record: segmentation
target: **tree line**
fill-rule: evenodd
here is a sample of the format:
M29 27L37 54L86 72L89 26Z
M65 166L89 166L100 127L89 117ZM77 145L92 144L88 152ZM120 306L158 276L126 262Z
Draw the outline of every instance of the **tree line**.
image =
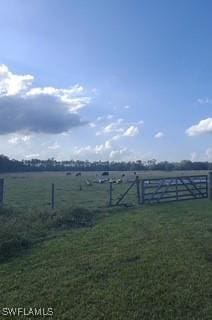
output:
M154 159L146 161L141 160L124 162L124 161L119 162L113 161L94 161L70 160L58 161L53 158L45 160L36 159L26 160L20 160L10 159L4 155L0 155L0 172L16 172L39 171L128 171L151 170L160 170L164 171L181 170L212 170L212 162L198 162L187 160L183 160L179 162L172 162L164 161L158 162Z

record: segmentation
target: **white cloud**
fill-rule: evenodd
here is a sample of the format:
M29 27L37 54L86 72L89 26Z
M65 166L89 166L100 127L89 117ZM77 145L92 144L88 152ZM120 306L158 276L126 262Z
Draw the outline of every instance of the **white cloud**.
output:
M124 146L118 146L113 144L114 141L111 138L110 140L106 140L104 143L95 145L95 146L88 145L84 147L75 147L73 152L72 157L76 159L84 159L101 160L122 161L131 161L139 159L147 159L152 155L148 153L148 154L137 152Z
M133 126L131 126L128 128L127 129L124 133L123 136L132 137L133 137L139 134L139 130L138 127L131 125Z
M122 137L124 136L122 134L118 134L114 136L110 139L113 141L115 141L121 138Z
M104 143L96 145L92 148L90 145L83 147L79 147L81 148L75 147L74 150L74 154L76 158L79 156L83 158L90 157L96 160L102 159L103 160L107 159L110 160L117 160L115 161L130 159L131 152L128 148L115 146L113 145L111 140L108 140L104 142Z
M98 129L96 132L96 136L105 135L120 135L120 137L129 136L134 136L139 133L140 129L140 127L144 124L143 120L135 121L129 121L122 118L120 118L114 119L114 115L110 114L106 116L99 116L94 123ZM109 121L109 120L113 119L113 122Z
M124 147L125 148L121 148L117 150L112 150L109 155L110 160L120 161L121 160L126 159L124 160L130 159L132 153L128 148Z
M66 131L68 132L62 132L61 135L62 136L66 137L71 135L69 134L72 134L72 131L70 130Z
M17 144L21 142L24 142L25 143L31 140L31 136L27 135L20 135L16 134L18 135L13 135L12 137L8 139L8 142L12 144Z
M46 87L32 87L32 84L34 77L30 75L18 75L13 73L4 65L0 65L0 134L4 134L15 133L24 131L29 132L58 133L67 132L73 127L79 126L88 123L81 120L78 112L82 108L90 104L91 97L87 95L83 87L78 84L69 88L55 88L50 86Z
M39 158L40 156L40 154L38 153L33 153L35 154L31 154L25 155L25 158L30 159L35 158Z
M99 156L107 154L109 150L111 150L113 147L111 141L112 140L106 140L104 143L95 145L96 146L92 147L90 145L83 147L75 147L74 150L74 155L81 155L79 156L88 155L97 155Z
M103 144L96 145L94 148L95 155L96 154L101 154L103 152L112 148L112 145L110 140L105 141Z
M119 119L115 122L111 123L104 128L103 129L103 133L108 133L123 132L124 130L121 126L120 128L120 123L124 120L120 119Z
M34 78L32 75L18 75L11 73L6 65L0 65L0 96L11 96L22 93L23 91L27 90L30 85L31 85Z
M159 139L164 137L166 135L162 132L159 132L155 134L154 138Z
M60 89L52 87L34 88L30 89L26 94L28 96L36 96L47 95L55 97L59 99L59 101L67 106L70 112L75 112L89 104L91 100L91 98L86 96L83 96L84 91L83 87L78 84L68 89Z
M212 104L212 99L207 97L205 98L201 98L197 99L197 102L200 104Z
M190 136L196 136L204 134L212 133L212 118L208 118L203 120L202 120L197 124L192 126L186 130L186 133Z
M97 117L95 122L98 123L103 123L101 124L108 122L106 121L111 120L115 117L114 116L113 114L109 114L107 115L102 115Z
M105 134L117 134L117 133L123 136L130 136L132 137L138 134L139 132L139 128L142 124L143 126L143 121L141 120L137 122L128 122L121 118L118 118L118 119L108 124L99 131L98 130L98 135Z
M126 105L125 104L124 109L130 109L132 107L130 105Z
M53 142L53 144L48 146L48 149L55 150L61 147L60 146L56 141L54 144Z
M123 119L121 118L117 119L116 121L109 124L105 127L103 128L102 132L104 133L108 133L123 132L124 130L124 129L120 127L120 125L123 121Z
M13 137L8 140L9 143L13 144L17 144L19 140L20 139L16 136Z

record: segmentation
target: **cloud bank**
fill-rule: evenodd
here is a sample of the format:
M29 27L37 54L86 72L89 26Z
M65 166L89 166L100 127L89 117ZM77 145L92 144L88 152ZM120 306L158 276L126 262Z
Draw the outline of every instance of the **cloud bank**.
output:
M106 159L112 161L114 160L119 161L123 160L128 161L133 159L136 154L134 151L129 149L129 148L121 146L114 146L113 143L113 139L109 140L107 140L101 144L98 144L94 146L88 145L84 147L75 147L73 152L74 158L91 158L95 160L103 159L104 160ZM140 153L138 157L141 157Z
M86 106L90 103L91 98L85 95L85 92L82 86L76 85L67 89L60 89L52 87L32 87L34 77L30 75L18 75L14 74L4 65L0 65L0 135L24 131L28 132L56 134L68 131L72 128L85 124L86 122L82 120L79 114L79 110Z

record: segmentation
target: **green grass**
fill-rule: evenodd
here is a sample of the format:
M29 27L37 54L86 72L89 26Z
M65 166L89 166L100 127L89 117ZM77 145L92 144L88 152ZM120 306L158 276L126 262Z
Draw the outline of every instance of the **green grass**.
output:
M54 319L61 320L134 320L156 320L185 319L206 320L212 319L212 203L205 199L178 203L155 205L149 205L133 209L116 209L100 211L96 224L92 227L80 229L68 229L52 232L53 238L36 244L24 254L0 264L0 290L1 294L0 307L11 306L38 307L54 307Z

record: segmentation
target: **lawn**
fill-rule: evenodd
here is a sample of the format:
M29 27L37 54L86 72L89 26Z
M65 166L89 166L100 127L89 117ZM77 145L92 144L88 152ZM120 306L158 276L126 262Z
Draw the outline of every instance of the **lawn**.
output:
M188 319L203 320L212 319L212 202L205 200L195 200L178 203L142 206L129 209L117 208L99 210L96 214L95 224L89 227L81 228L67 228L54 230L41 241L35 242L33 246L19 255L2 262L0 266L0 290L1 294L0 307L10 306L33 307L54 307L54 319L61 320L134 320L153 320Z

